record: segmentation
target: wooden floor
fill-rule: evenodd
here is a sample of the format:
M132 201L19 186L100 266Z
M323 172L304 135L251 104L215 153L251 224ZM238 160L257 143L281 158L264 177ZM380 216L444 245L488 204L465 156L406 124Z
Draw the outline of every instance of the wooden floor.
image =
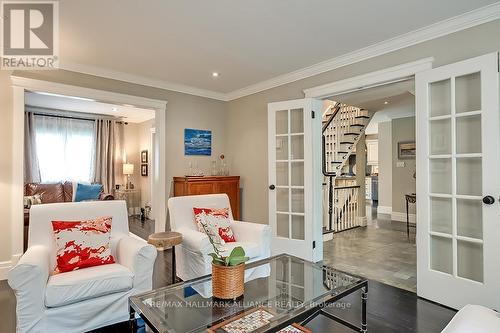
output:
M375 281L369 279L369 289L367 314L368 332L390 333L395 332L412 332L429 333L440 332L454 315L455 311L418 298L415 293ZM2 325L1 332L15 332L15 296L5 281L0 281L0 321ZM359 323L361 312L360 293L355 293L326 310L354 323ZM155 264L153 282L155 288L170 284L171 278L171 254L170 249L159 253ZM352 331L326 318L319 316L306 326L316 332L352 333ZM130 229L143 238L148 232L152 232L151 224L131 219L130 224ZM119 324L94 331L93 333L115 333L127 331L127 324ZM140 328L137 333L144 332L144 328Z

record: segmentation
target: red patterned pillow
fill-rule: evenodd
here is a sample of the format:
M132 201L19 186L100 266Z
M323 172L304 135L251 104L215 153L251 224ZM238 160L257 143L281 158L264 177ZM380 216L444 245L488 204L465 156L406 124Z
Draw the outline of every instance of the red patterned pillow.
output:
M200 232L206 232L202 225L202 223L207 226L207 231L214 240L218 240L222 244L229 242L236 242L233 232L230 226L229 212L229 208L215 209L217 208L193 208L196 223Z
M92 220L76 221L52 221L52 225L57 249L56 257L57 265L55 269L55 273L66 272L88 267L114 263L115 261L111 253L110 239L111 231L112 217L100 217Z

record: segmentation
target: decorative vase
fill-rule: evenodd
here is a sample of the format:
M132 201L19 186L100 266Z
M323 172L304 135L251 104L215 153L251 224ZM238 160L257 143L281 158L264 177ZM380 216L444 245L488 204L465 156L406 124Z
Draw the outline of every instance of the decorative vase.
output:
M212 160L211 165L211 175L213 176L217 176L218 174L217 166L217 162L216 160Z
M245 263L242 263L236 266L224 266L212 264L212 289L213 297L224 300L234 300L243 295L244 293L244 279Z

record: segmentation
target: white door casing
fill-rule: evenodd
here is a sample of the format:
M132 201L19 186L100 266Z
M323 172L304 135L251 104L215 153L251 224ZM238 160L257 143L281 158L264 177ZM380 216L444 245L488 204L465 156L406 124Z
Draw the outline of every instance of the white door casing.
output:
M424 298L458 309L469 303L482 305L500 310L500 204L500 178L498 170L500 163L500 132L498 54L494 53L425 71L416 74L417 174L417 294ZM496 201L492 204L483 203L482 198L489 195Z
M268 104L268 141L269 201L269 221L272 231L272 254L288 253L307 260L317 262L323 259L322 228L322 188L321 165L321 122L322 102L314 99L302 99L278 102Z

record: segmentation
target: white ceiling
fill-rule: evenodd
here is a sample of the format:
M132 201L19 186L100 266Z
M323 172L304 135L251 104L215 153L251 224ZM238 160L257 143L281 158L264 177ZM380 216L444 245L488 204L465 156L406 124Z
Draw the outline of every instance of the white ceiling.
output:
M177 84L182 91L187 86L222 94L226 94L369 46L490 4L497 0L379 0L375 1L329 0L264 0L242 1L228 0L206 1L185 0L181 1L153 0L148 1L126 0L60 0L60 47L61 67L68 69L117 78L146 78L152 82ZM220 72L220 77L215 79L210 75L214 71Z
M389 101L393 97L402 95L408 93L414 94L415 84L414 78L408 80L390 84L385 84L377 87L369 88L354 92L335 96L330 99L369 110L371 112L376 112L386 108L385 101Z
M394 119L410 117L415 117L415 97L409 91L400 95L386 97L377 101L372 101L372 104L377 104L381 106L376 112L373 116L365 131L366 134L378 134L378 123L385 122ZM384 105L384 101L388 101L389 104Z
M385 122L394 119L415 116L414 79L405 81L381 86L362 90L357 92L331 97L337 101L363 108L374 114L364 133L369 135L378 133L378 123Z
M55 96L32 92L27 92L25 95L25 104L31 106L50 109L85 113L90 114L94 114L107 115L120 118L131 123L140 123L155 118L155 111L151 110L138 108L131 106L117 105L89 100L84 100L71 97L61 96Z

